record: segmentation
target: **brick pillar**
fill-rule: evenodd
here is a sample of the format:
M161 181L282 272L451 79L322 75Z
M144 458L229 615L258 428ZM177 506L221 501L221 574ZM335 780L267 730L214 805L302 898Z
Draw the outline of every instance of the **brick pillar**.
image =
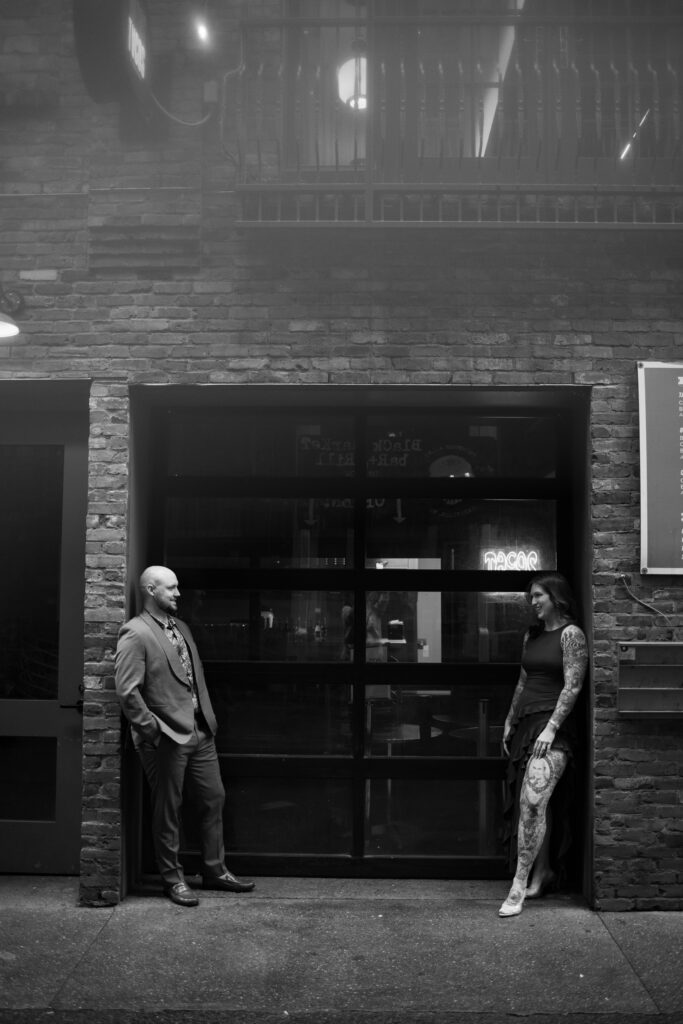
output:
M94 380L90 400L88 505L86 530L83 755L82 828L80 874L80 901L87 906L115 905L122 897L120 710L114 687L114 658L117 633L124 618L125 598L129 456L129 398L127 385L121 381Z

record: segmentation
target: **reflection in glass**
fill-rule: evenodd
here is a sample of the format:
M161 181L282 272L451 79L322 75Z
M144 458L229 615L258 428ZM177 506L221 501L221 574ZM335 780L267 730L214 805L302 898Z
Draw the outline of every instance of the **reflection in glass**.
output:
M367 428L367 471L369 476L380 477L388 476L473 478L488 477L554 477L556 470L556 421L549 417L526 417L460 416L437 412L423 413L400 413L369 416Z
M168 441L168 474L184 476L252 476L335 477L353 475L355 461L352 421L350 417L316 413L302 420L300 414L287 412L237 412L229 415L224 409L210 410L175 410L167 425Z
M171 476L258 476L325 477L352 476L356 470L353 417L315 412L304 420L295 412L227 413L223 410L176 410L166 426L169 435L167 472ZM554 417L466 415L430 411L426 413L385 413L368 417L366 429L366 463L369 476L452 477L554 477L556 472L556 423Z
M503 726L511 695L510 685L487 683L485 687L472 685L434 686L427 683L420 687L412 685L384 686L379 694L380 687L366 686L366 755L386 757L500 757Z
M225 814L226 848L233 852L246 852L276 854L350 854L352 841L351 785L348 780L271 777L273 778L233 779L226 788L227 793Z
M182 590L182 605L178 614L190 624L203 660L235 660L309 662L337 662L349 659L348 638L348 610L351 606L349 595L342 591L270 590L266 591Z
M555 502L532 500L480 500L436 498L432 499L373 498L367 501L367 531L366 566L371 567L381 564L383 568L420 569L538 571L556 568Z
M353 563L353 498L260 498L188 497L169 497L167 504L166 562L178 569L183 567L280 569L297 568L343 568Z
M4 736L0 745L0 819L11 820L54 820L56 808L56 782L55 767L58 741L53 737L24 737Z
M0 596L0 619L3 624L3 639L0 645L0 698L19 699L55 699L57 695L63 463L63 447L55 445L2 445L0 449L0 476L3 492L0 508L0 546L3 574Z
M353 660L353 634L355 613L352 596L344 591L269 590L265 591L183 590L180 614L191 626L204 661L340 662ZM368 591L365 606L366 641L365 658L368 664L387 663L438 664L452 662L519 662L523 635L531 621L530 610L524 593L488 592L390 591Z
M478 856L493 856L501 853L500 825L502 818L501 800L502 788L499 780L372 779L366 782L366 830L365 849L367 855Z
M455 662L469 662L478 663L519 661L523 636L531 621L530 610L524 593L488 592L384 591L380 605L375 605L375 629L382 637L382 657L366 654L368 662L408 663L427 664ZM368 592L368 599L375 598L373 592Z
M291 105L288 115L304 128L304 132L297 131L296 146L287 147L288 162L313 168L317 166L335 167L339 174L356 175L365 167L367 118L367 60L357 27L336 25L328 27L318 24L320 18L358 15L358 4L354 2L340 4L339 0L318 0L313 21L304 32L292 31L288 37L288 53L293 67L297 68L295 94L287 90L286 95ZM315 133L309 130L315 124Z
M351 716L352 688L349 684L328 682L298 683L292 679L260 681L235 680L231 669L225 676L217 667L208 666L207 679L219 725L217 745L220 754L351 755Z

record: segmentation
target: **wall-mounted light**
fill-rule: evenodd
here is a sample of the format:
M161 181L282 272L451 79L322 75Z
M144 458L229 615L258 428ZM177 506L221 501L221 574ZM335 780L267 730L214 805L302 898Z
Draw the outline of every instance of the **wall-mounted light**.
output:
M353 56L340 65L337 72L338 88L338 93L342 102L353 110L365 110L367 106L367 50L364 40L356 39L352 46Z
M14 292L6 292L0 288L0 339L5 339L15 337L20 333L20 329L12 317L23 310L24 302L22 296Z
M209 43L210 35L208 25L206 21L203 17L198 17L195 22L195 30L196 36L200 43L205 44Z
M216 33L217 25L215 16L210 10L210 0L203 0L202 4L197 4L191 15L191 37L188 44L191 49L208 52L214 50L216 45Z

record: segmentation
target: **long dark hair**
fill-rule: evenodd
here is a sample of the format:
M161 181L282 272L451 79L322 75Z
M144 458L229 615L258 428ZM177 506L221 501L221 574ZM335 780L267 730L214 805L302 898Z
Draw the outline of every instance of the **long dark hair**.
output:
M577 623L578 615L575 599L569 583L564 576L556 572L539 573L531 579L526 591L528 600L533 586L539 586L546 591L559 614L571 623ZM537 636L545 629L544 622L535 622L528 631L531 637Z

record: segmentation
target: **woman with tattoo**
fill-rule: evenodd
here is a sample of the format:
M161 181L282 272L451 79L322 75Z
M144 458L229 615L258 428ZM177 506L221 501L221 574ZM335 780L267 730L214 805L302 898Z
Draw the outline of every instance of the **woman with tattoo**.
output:
M563 776L573 774L577 737L577 725L573 711L585 677L588 661L586 637L576 622L574 598L566 579L558 573L544 573L533 578L526 593L537 620L524 637L520 675L504 726L503 749L508 758L506 816L509 832L511 861L515 871L511 889L499 912L500 917L518 916L522 911L525 898L538 898L558 880L550 859L551 827L560 837L559 859L566 853L569 835L567 787L563 785L556 793L565 799L553 801L554 824L551 820L550 799Z

